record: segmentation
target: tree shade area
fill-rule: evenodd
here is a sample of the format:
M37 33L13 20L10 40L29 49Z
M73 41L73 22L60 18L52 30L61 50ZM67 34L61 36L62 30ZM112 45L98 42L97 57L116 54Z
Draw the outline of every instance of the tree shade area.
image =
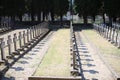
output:
M112 25L112 22L120 21L119 19L120 15L120 9L119 11L120 5L119 6L120 0L1 0L0 3L0 19L1 21L1 17L8 16L6 17L11 17L13 21L16 20L16 16L18 21L22 21L25 14L27 14L27 17L29 17L30 21L44 21L50 19L52 21L54 21L57 16L57 18L59 17L62 22L63 15L64 15L69 11L75 13L79 15L79 17L83 17L84 23L87 24L87 18L89 15L92 19L94 23L97 14L103 17L103 23L105 23L105 15L107 15L108 16L110 25ZM74 3L74 4L72 7L72 3Z
M78 16L83 16L84 20L84 23L87 23L87 16L92 16L93 17L93 21L95 21L95 16L98 15L102 15L104 20L104 24L105 22L105 13L109 18L110 25L114 20L115 22L118 17L119 19L120 14L119 16L120 12L120 9L119 11L120 5L119 6L120 0L75 0L75 11L80 15Z
M18 17L20 21L22 21L22 17L24 14L28 14L31 18L32 21L36 21L35 20L36 15L39 21L43 20L44 22L45 18L48 18L48 15L52 15L51 16L52 21L54 21L55 14L56 16L60 16L62 20L62 16L68 11L69 7L69 1L67 0L1 0L0 3L0 16L9 16L13 18L14 19L16 17Z

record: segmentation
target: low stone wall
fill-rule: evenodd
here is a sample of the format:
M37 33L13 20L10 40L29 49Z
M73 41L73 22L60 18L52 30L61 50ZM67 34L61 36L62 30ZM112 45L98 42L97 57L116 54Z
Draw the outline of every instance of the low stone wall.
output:
M77 78L69 77L37 77L33 76L35 77L29 77L28 80L83 80L79 77L80 78L75 77Z
M60 22L62 21L50 21L50 24L55 25L62 25L60 24L65 25L70 25L70 21L69 20L65 20L65 21Z

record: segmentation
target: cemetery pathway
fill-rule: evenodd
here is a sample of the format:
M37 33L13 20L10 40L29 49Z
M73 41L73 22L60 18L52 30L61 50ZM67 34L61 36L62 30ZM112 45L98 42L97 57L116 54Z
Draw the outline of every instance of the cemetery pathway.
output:
M75 31L77 41L78 51L80 56L81 62L82 71L82 75L85 79L96 80L114 80L113 75L110 71L106 66L103 61L102 61L97 53L98 51L93 48L90 44L88 40L86 39L84 34L83 33L79 31ZM53 36L55 33L55 31L52 31L30 51L17 62L9 69L5 76L2 80L28 80L28 77L33 75L35 71L41 62L52 41L54 36ZM15 31L18 33L20 31L24 31L22 30L16 30L12 32L11 32L8 34L1 35L0 37L1 37L5 36L3 37L7 38L7 35L12 35L16 32ZM6 38L5 40L7 40Z
M17 62L9 69L5 75L5 77L1 80L28 80L28 77L32 76L37 68L41 62L46 52L47 51L52 40L52 38L55 33L55 31L52 31L42 40L30 51L20 59L17 61L19 62Z
M81 61L80 60L82 71L81 69L82 75L83 80L87 80L85 79L92 80L114 80L113 75L105 64L101 59L97 52L97 50L96 50L91 46L89 41L87 40L85 36L82 32L83 31L75 31L78 49L79 56Z

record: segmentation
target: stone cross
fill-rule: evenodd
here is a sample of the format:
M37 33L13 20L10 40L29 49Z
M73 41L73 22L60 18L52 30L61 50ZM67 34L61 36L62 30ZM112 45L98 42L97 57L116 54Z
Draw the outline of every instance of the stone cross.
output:
M35 29L33 25L32 29L33 35L33 39L35 36L35 32L34 34Z
M36 31L37 29L36 30L36 25L34 26L35 36L34 37L38 36L37 35Z
M20 49L22 46L22 35L20 31L19 33L19 41Z
M112 44L114 42L114 38L115 32L115 28L112 28L112 32L113 30L112 35Z
M37 26L37 36L39 36L39 29L37 24L36 28Z
M41 24L39 27L39 35L41 35Z
M106 37L108 40L109 29L108 25L107 28Z
M30 40L32 40L32 28L30 28Z
M26 39L25 36L25 31L23 31L23 42L25 46L26 41L24 40Z
M118 43L118 39L119 29L120 28L116 29L116 33L115 44L116 46Z
M27 27L27 42L29 42L29 29Z
M75 65L76 61L76 55L75 46L75 42L73 42L73 69L77 68L76 67Z
M17 48L17 43L16 45L17 41L17 37L15 32L13 40L14 45L14 49L16 52Z
M106 37L106 33L107 29L106 25L104 25L104 39Z
M109 38L109 42L111 40L112 28L110 26L109 31L110 29Z
M11 48L12 38L11 40L11 35L9 35L8 38L7 43L8 45L9 55L13 54L12 53Z
M5 42L3 37L1 40L1 46L0 44L1 52L1 59L4 60L5 60L5 52L4 47L5 49Z

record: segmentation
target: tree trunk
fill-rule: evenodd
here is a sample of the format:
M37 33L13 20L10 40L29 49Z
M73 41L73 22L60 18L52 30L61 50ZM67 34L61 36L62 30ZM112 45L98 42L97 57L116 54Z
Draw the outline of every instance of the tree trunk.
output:
M54 12L51 11L51 20L54 21Z
M11 16L12 23L13 22L15 21L15 16Z
M60 24L62 27L63 23L62 25L63 19L62 20L63 15L61 13L60 18Z
M43 19L41 20L45 21L45 12L43 12Z
M31 13L31 20L34 21L34 15L35 14Z
M1 25L1 15L0 17L0 25ZM1 26L0 26L0 27L1 27Z
M41 21L41 11L38 15L38 21L42 22Z
M87 17L87 15L84 15L83 17L84 21L85 26L88 22Z
M103 18L103 23L105 24L106 23L105 20L105 14L104 13L102 14Z
M16 26L15 23L15 16L9 16L11 17L12 25L11 26L13 30L14 30Z
M46 18L45 18L48 22L48 14L46 14Z
M95 21L95 15L93 15L93 24Z
M112 28L112 18L113 17L109 16L109 24Z
M21 23L22 21L22 15L19 15L19 19Z
M29 18L28 19L30 22L31 20L31 15L32 14L28 13Z
M116 18L118 17L113 17L113 22L116 22Z

